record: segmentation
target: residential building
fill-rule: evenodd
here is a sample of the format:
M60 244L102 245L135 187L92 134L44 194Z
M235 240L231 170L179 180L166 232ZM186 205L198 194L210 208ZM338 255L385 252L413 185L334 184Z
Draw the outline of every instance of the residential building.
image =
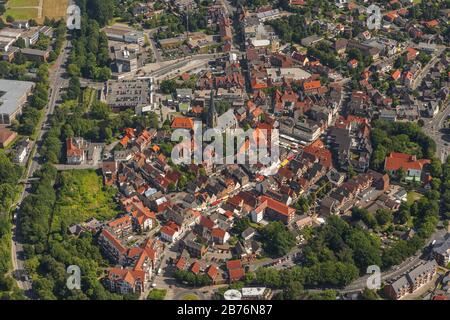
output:
M416 156L407 154L397 153L392 152L385 160L385 170L393 174L397 174L399 169L403 169L406 175L405 179L413 181L424 181L425 177L425 170L427 166L432 162L427 159L421 159L417 160Z
M13 142L17 136L17 133L9 129L4 127L0 127L0 148L5 148Z
M433 255L438 264L442 266L447 267L450 262L450 233L447 233L443 239L436 241L436 242L433 247Z
M427 284L432 280L436 273L437 268L437 264L435 260L423 262L417 266L412 270L403 275L399 278L384 287L384 291L386 295L393 299L397 300L402 298L407 295L415 292L423 286Z

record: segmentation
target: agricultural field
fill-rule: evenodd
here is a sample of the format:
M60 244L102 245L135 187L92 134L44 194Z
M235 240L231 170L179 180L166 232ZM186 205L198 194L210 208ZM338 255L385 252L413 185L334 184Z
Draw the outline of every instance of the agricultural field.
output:
M74 170L72 171L66 171L59 173L59 190L58 199L55 208L52 226L52 230L59 230L61 221L65 221L69 225L76 223L82 222L94 216L97 220L104 220L114 218L118 213L117 204L114 200L116 191L111 188L105 189L102 182L102 177L97 174L94 170Z
M37 21L38 23L42 23L46 17L53 19L53 18L57 19L65 17L66 13L66 9L68 4L68 0L9 0L7 4L7 9L3 16L4 19L9 16L11 16L16 20L26 20L33 19Z
M43 0L43 14L42 21L37 20L39 21L37 22L42 22L45 17L47 17L51 19L55 18L56 19L65 18L68 4L68 0Z

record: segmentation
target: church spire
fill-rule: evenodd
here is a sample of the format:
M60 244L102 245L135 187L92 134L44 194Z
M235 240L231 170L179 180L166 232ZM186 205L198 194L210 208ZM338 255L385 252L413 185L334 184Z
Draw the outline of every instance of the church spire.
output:
M217 126L218 118L217 112L215 108L214 98L214 94L213 90L211 90L210 97L210 102L208 110L207 124L209 128L214 128Z

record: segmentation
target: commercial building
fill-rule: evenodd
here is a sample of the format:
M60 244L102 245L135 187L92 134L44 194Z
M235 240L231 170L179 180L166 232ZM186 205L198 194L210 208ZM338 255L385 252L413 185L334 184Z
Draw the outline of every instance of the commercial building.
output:
M103 29L108 39L114 41L118 41L128 43L135 43L141 45L139 46L143 46L145 41L144 33L140 31L133 30L133 29L115 26L110 26L112 27L107 27Z
M125 72L134 72L136 71L138 67L138 63L137 54L134 52L129 51L126 47L124 50L115 51L115 59L114 63L116 71L120 73Z
M154 104L153 89L152 79L137 79L135 80L121 80L117 81L111 80L107 82L106 99L106 103L115 111L119 111L129 109L134 109L137 114L148 111L152 109Z
M40 62L47 62L48 59L50 54L50 51L46 50L40 50L36 49L24 48L25 49L21 49L21 52L26 59L28 60Z

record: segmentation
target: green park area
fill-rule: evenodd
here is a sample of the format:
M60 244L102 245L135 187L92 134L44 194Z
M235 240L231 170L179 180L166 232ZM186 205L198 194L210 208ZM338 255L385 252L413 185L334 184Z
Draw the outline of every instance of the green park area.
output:
M167 290L165 289L154 289L152 290L151 290L148 296L148 300L164 300L165 296L166 296Z
M106 220L115 217L118 213L118 206L114 199L115 189L111 188L104 188L102 181L102 177L97 174L94 170L75 170L71 171L64 171L59 174L58 189L59 196L55 206L55 212L52 224L53 228L59 228L60 221L64 220L67 225L81 222L93 217L99 220Z

